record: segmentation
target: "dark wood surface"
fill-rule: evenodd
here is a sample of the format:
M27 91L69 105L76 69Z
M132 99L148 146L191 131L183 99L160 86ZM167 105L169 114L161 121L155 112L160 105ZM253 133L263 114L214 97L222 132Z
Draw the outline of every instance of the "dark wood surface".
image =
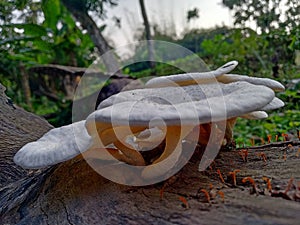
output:
M210 168L203 172L197 170L201 150L197 150L192 159L178 174L166 182L145 187L132 187L116 184L102 177L89 167L87 163L80 157L68 161L52 167L36 171L26 171L13 164L12 157L23 144L38 138L52 127L46 121L8 103L2 89L0 89L0 124L1 137L0 142L1 181L0 194L0 224L250 224L299 224L300 218L299 186L300 176L299 157L298 153L300 146L295 140L290 147L284 144L277 146L268 146L261 149L249 149L248 159L245 163L237 150L222 151ZM257 188L254 194L250 184L241 182L246 177L251 177L255 180ZM237 173L237 183L235 187L229 173L237 169L241 171ZM272 192L267 191L263 177L271 178ZM209 204L201 189L206 189L212 196ZM226 183L222 183L217 172L218 168ZM219 194L213 197L218 191L224 192L224 202ZM259 155L262 151L266 155L266 161ZM188 207L182 202L186 200ZM294 182L289 182L292 177Z

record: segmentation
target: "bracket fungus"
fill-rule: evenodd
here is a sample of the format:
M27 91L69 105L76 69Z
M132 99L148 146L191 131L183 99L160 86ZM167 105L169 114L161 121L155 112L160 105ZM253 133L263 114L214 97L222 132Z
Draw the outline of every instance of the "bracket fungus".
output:
M36 169L45 167L59 163L70 159L78 155L83 151L89 148L91 144L91 138L88 134L86 130L84 125L86 121L81 121L65 126L55 128L44 134L41 138L36 141L28 143L25 145L15 154L14 159L15 163L25 168L30 169Z
M25 168L39 168L65 161L82 153L88 157L97 158L97 153L106 149L110 156L122 162L135 166L146 166L145 177L151 169L153 174L161 171L160 163L165 162L170 166L174 165L183 150L182 145L183 141L195 136L198 142L206 144L210 135L212 123L217 123L216 127L222 131L229 142L232 138L232 130L238 116L249 119L259 119L268 117L265 111L272 110L283 106L284 104L281 100L275 97L274 91L281 91L285 89L279 82L264 78L257 78L239 75L227 74L237 66L238 62L232 61L214 71L202 73L191 73L157 77L150 80L145 84L145 88L122 92L112 96L100 103L96 111L90 114L86 120L52 130L35 142L25 145L14 157L15 163ZM163 142L163 152L154 156L151 161L146 161L142 151L156 148ZM217 126L219 122L224 122L226 126ZM197 135L193 134L194 130L199 127ZM224 137L218 137L222 142Z

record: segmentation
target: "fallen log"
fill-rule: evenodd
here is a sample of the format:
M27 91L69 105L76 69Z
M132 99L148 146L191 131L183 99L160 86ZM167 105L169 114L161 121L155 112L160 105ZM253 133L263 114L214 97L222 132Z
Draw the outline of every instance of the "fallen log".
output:
M145 187L130 187L114 183L102 177L91 168L81 156L55 166L36 171L26 171L13 164L12 157L16 151L24 144L38 138L51 127L46 121L9 103L2 86L0 99L1 135L0 143L1 175L0 202L0 218L1 224L298 224L300 219L299 188L300 174L299 159L299 144L295 143L291 146L267 146L261 150L249 149L246 162L240 155L240 151L234 150L221 152L207 171L199 172L198 167L202 149L198 148L189 163L175 176L168 181ZM248 177L252 178L256 183L255 189L249 184L242 181ZM268 186L263 177L270 178L271 190ZM234 170L236 174L235 186L231 175ZM259 153L264 153L266 161L261 158Z
M46 132L53 127L49 123L40 117L28 112L17 106L5 95L5 87L0 84L0 188L23 177L29 172L22 169L14 164L12 159L14 155L21 147L27 143L35 140L42 136Z

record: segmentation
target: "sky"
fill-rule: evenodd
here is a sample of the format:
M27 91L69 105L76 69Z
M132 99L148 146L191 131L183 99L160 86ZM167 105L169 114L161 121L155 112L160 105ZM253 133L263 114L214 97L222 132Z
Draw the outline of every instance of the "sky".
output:
M230 26L232 25L233 19L228 9L222 6L221 1L223 0L144 0L150 24L159 24L163 27L171 27L167 24L173 23L175 26L176 32L178 36L183 33L186 28L210 28L215 26L224 24ZM113 41L115 47L128 44L134 41L134 37L137 33L137 28L143 29L143 23L140 9L139 0L119 0L119 3L117 7L107 9L107 14L108 20L103 22L108 23L106 30L105 28L104 34L108 39ZM186 19L187 11L196 7L199 9L200 18L188 23ZM121 28L118 28L112 21L113 16L121 17ZM125 52L120 52L121 55L128 54Z

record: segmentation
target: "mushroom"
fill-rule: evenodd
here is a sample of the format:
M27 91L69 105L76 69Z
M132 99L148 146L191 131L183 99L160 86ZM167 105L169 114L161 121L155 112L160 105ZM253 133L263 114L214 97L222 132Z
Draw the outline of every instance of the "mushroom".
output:
M147 82L145 86L149 88L154 88L172 86L181 86L197 84L202 83L200 84L213 82L217 79L216 78L221 76L231 71L238 65L238 61L230 61L221 67L213 71L206 72L200 73L189 73L172 75L164 76L153 78Z
M154 78L148 81L145 86L153 88L157 87L176 86L180 85L181 86L197 84L201 84L214 82L218 82L222 83L227 84L240 81L244 81L253 84L258 85L262 85L270 88L275 91L284 91L285 87L280 83L274 80L267 78L250 77L245 75L229 74L225 74L231 71L238 65L238 61L231 61L214 71L201 73L194 73L180 74L168 76L165 76ZM246 119L263 119L268 117L268 115L265 111L273 110L284 106L284 103L278 98L274 97L272 101L258 111L245 114L239 116ZM236 117L226 121L227 125L225 134L225 138L227 143L232 141L233 135L233 128L236 122ZM205 132L209 133L208 131Z
M86 124L88 132L93 138L94 142L100 141L102 146L118 143L118 148L124 155L129 156L134 148L124 141L128 135L156 127L165 132L165 137L166 145L162 154L147 170L157 174L165 168L176 164L176 159L174 156L172 162L168 161L164 163L165 160L173 155L174 151L178 153L182 151L181 146L182 140L189 135L195 127L212 122L222 121L252 112L265 106L274 99L274 93L270 88L251 84L246 82L239 82L224 84L215 82L201 85L191 85L180 87L170 87L139 89L120 93L105 100L99 105L98 110L88 116ZM142 165L145 162L136 160L136 164ZM215 90L221 89L220 93ZM150 175L147 171L145 176ZM135 154L140 154L137 150ZM126 152L130 149L130 153Z
M238 65L238 61L231 61L214 71L207 72L201 73L191 73L163 76L150 79L145 85L145 86L150 88L172 86L183 86L187 85L200 84L212 82L216 82L216 81L227 84L227 83L231 83L239 81L243 81L257 85L263 85L268 87L276 91L284 91L285 87L277 81L267 78L250 77L245 75L226 74L231 71Z
M36 169L41 168L59 163L70 159L78 155L83 151L87 149L92 145L91 138L88 134L85 128L85 121L81 121L69 125L56 128L51 130L36 141L28 143L21 148L14 156L14 161L16 164L28 169Z
M226 83L230 83L238 81L244 81L257 85L263 85L268 87L274 90L275 91L284 91L285 89L285 88L282 84L277 81L267 78L250 77L245 75L229 74L225 74L222 76L217 77L217 79L219 82Z
M222 120L227 122L225 136L232 137L232 128L237 117L241 116L245 118L263 118L268 117L264 110L270 110L282 106L283 102L275 97L273 89L280 90L280 85L271 81L262 79L258 80L241 76L242 81L238 80L239 75L229 76L225 75L237 66L237 61L228 63L216 70L211 72L174 75L156 78L148 81L145 88L122 92L112 96L102 102L95 111L87 117L86 121L77 122L67 126L53 129L37 141L27 144L18 151L14 158L15 163L25 168L39 168L55 164L72 158L81 153L88 157L95 158L99 157L99 152L107 152L104 159L108 160L113 158L128 164L136 166L146 166L145 161L141 151L156 148L161 142L166 141L163 153L148 166L143 173L144 177L152 176L174 166L183 150L182 143L184 139L192 139L196 135L197 141L207 141L211 129L222 131ZM214 128L209 125L215 123ZM200 128L200 136L197 136Z

